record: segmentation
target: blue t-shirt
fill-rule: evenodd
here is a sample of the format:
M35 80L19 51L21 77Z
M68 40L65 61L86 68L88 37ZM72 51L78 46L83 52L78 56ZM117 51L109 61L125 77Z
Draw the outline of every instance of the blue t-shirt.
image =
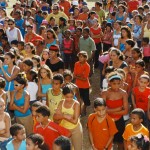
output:
M11 140L8 144L7 142L6 149L9 150L15 150L14 147L13 142L12 144L13 140ZM20 145L19 149L17 150L26 150L26 142L27 141L23 140Z

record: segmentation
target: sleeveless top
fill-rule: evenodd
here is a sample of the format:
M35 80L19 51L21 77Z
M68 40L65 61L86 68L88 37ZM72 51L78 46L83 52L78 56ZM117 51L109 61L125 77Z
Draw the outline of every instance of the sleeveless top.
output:
M5 92L6 91L13 91L14 89L14 80L13 80L9 82L6 80ZM7 75L11 76L12 75L15 68L15 65L12 69L11 73L12 74L8 73L8 65L4 65L3 68ZM1 69L0 70L0 74L4 75L3 74L3 73Z
M51 112L50 119L53 120L53 116L55 112L56 108L57 110L58 105L62 99L63 97L63 95L61 91L58 95L53 95L53 91L52 90L54 89L50 88L47 92L48 96L48 103L50 111Z
M60 124L60 126L62 126L67 129L75 129L73 128L77 127L78 123L77 121L77 124L74 124L64 119L63 119ZM62 104L62 112L63 114L74 115L74 111L73 107L75 103L75 101L70 108L65 108L64 105L65 99Z
M116 31L115 29L113 36L114 42L114 46L118 46L118 40L121 36L121 32L118 34L117 35Z
M118 14L117 12L116 19L116 20L123 21L124 19L124 13L122 16L118 16Z
M150 29L147 28L148 23L147 22L144 28L144 36L142 37L148 37L150 40ZM150 43L150 42L149 41L149 43Z
M51 45L56 45L56 39L53 39L55 40L51 43L46 44L46 47L49 49Z
M107 107L111 109L121 107L123 106L123 99L120 99L116 100L106 100L106 103ZM117 120L121 118L123 116L121 115L116 115L111 113L111 114L108 115L114 119L118 119Z
M133 37L136 38L139 42L140 39L139 38L141 34L142 30L142 26L136 25L137 24L134 25L133 34L134 32Z
M46 94L49 88L52 88L52 84L42 84L42 81L40 80L41 81L40 84L41 82L42 94ZM46 100L46 97L42 97L42 100Z
M120 68L122 69L129 66L127 64L124 60L122 63L118 68ZM109 63L110 66L113 66L113 62L111 60Z
M15 92L14 98L14 102L16 106L24 106L25 102L25 91L23 91L22 96L20 99L16 100L16 94ZM31 115L31 112L29 108L28 109L25 113L21 113L20 111L16 110L14 110L14 113L16 117L25 117Z
M65 48L70 48L72 43L72 42L71 38L70 40L66 40L66 39L65 37L63 41L64 43L64 53L71 54L73 52L70 50L65 50Z
M125 44L124 43L120 43L120 48L119 48L122 53L125 49Z

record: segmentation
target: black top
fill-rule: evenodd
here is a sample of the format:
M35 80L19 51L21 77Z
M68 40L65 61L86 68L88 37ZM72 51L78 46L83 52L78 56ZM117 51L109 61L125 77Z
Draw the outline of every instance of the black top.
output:
M46 64L51 70L53 72L58 72L60 68L61 69L64 69L64 62L61 60L58 62L54 64L52 64L50 63L50 59L47 59Z
M122 68L128 67L127 63L124 61L123 61L119 68L124 69ZM109 63L110 66L113 66L113 62L111 60Z

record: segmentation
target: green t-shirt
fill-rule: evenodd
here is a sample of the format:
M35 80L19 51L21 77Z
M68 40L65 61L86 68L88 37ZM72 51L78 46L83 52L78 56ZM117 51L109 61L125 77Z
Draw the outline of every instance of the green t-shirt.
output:
M105 13L103 9L99 10L101 11L96 11L96 13L98 14L100 21L100 25L102 23L103 19L104 16L105 18Z

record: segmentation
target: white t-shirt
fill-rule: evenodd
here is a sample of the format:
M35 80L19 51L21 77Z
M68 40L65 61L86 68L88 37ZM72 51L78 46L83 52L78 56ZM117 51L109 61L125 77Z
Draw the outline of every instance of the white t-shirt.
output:
M37 100L37 96L38 86L35 82L28 82L28 87L27 85L26 91L28 91L30 95L30 101L32 101Z

